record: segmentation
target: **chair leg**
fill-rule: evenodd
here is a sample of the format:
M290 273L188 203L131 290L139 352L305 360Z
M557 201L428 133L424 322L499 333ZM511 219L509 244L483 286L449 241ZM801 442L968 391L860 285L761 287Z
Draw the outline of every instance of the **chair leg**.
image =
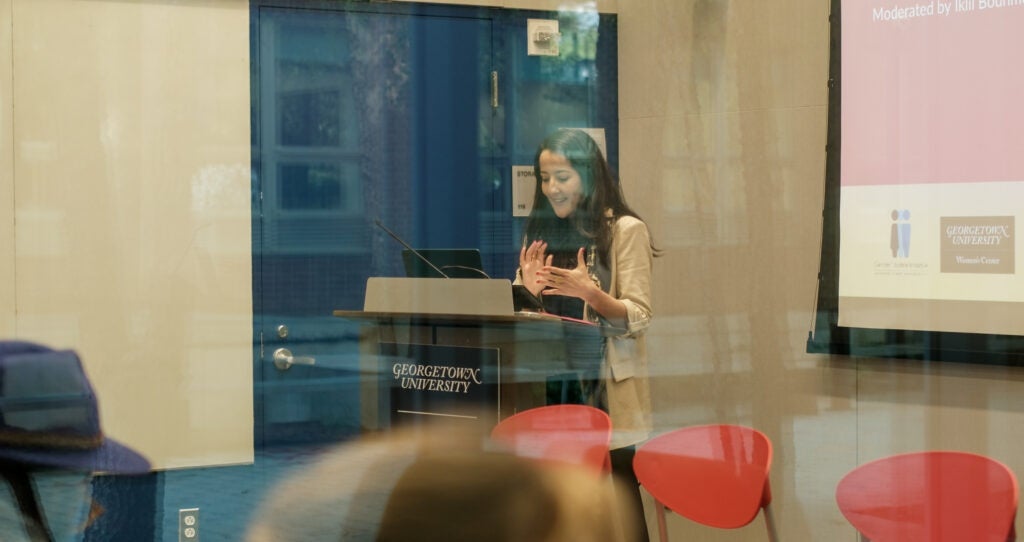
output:
M604 476L610 489L610 493L616 496L616 501L621 504L623 499L619 498L619 489L616 484L610 470L610 459L606 459L606 464L605 469L606 473ZM626 534L622 514L616 513L613 518L614 527L619 534L620 532L620 537L625 538Z
M770 503L763 507L763 513L768 535L769 542L778 542L779 540Z
M668 538L666 516L666 508L662 503L655 500L655 506L657 514L657 522L660 542L668 542Z

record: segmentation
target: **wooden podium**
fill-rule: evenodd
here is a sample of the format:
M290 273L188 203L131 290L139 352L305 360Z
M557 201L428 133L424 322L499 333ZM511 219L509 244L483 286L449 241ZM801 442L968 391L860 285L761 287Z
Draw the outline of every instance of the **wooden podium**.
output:
M376 430L407 422L428 421L428 418L469 418L487 427L518 411L546 404L548 381L573 373L567 361L565 336L570 328L587 325L548 315L514 312L511 281L496 279L397 278L376 277L368 279L363 311L333 311L335 316L362 322L360 337L361 369L364 376L360 386L361 424L364 430Z

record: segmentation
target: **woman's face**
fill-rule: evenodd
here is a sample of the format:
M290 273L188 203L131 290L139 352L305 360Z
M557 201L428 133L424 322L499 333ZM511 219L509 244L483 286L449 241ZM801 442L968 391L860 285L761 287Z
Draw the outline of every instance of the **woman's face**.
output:
M563 219L572 215L575 211L584 197L584 188L582 180L579 174L571 165L565 156L544 149L539 156L542 191L549 201L556 216Z

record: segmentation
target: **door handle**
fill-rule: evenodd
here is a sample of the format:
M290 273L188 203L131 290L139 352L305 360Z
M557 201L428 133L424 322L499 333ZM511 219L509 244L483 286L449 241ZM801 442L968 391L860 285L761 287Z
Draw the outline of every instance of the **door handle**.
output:
M498 94L499 90L498 83L498 76L499 76L497 71L491 71L491 107L496 110L499 106L499 98Z
M290 369L292 365L315 365L315 358L306 356L293 356L290 350L283 348L278 348L273 353L273 363L278 370L283 371Z

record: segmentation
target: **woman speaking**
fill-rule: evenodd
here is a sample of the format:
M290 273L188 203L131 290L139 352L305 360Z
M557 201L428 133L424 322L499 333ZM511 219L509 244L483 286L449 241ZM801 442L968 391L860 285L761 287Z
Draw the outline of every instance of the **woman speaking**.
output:
M539 147L533 164L537 181L533 208L527 220L516 281L540 299L547 312L598 323L603 333L576 334L570 344L570 359L594 359L592 378L582 377L583 402L609 412L614 430L611 444L613 473L629 482L640 518L644 517L639 487L631 466L636 444L646 439L652 428L644 333L651 320L651 271L653 258L657 253L645 223L626 203L616 178L595 141L582 130L561 129L548 136ZM641 521L642 539L647 540L646 525Z

